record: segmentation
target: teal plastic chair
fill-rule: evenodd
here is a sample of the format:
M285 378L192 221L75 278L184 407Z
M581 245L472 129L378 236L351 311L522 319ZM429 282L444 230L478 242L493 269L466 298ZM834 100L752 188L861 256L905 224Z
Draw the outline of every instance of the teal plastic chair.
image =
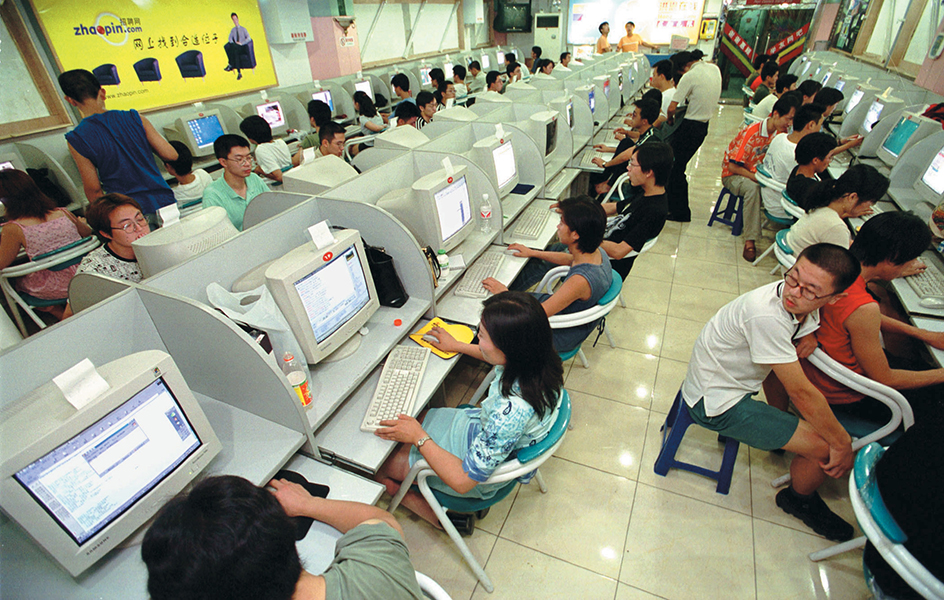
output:
M563 329L595 322L606 317L620 300L620 295L622 284L622 277L613 269L610 288L601 298L596 306L579 312L563 314L558 314L548 318L552 329ZM558 281L567 275L569 269L566 265L549 270L535 290L539 293L552 293ZM577 356L584 368L589 368L589 362L582 350L581 345L572 350L558 355L565 361ZM606 328L604 319L603 330L611 347L616 347L609 332Z
M446 514L447 510L462 513L474 513L488 509L509 495L518 484L518 479L535 472L534 478L543 494L547 492L546 484L537 469L556 452L562 443L571 418L571 404L567 391L562 389L557 418L546 437L535 444L519 450L496 470L485 483L489 484L502 483L506 484L493 497L486 499L457 497L430 488L427 479L437 475L424 459L414 464L388 508L388 512L394 512L414 482L437 516L443 527L486 590L490 593L495 589L493 584L462 538L455 526ZM494 369L489 376L495 377Z
M781 205L785 212L786 212L797 219L799 219L806 215L806 212L790 195L785 188L781 193Z

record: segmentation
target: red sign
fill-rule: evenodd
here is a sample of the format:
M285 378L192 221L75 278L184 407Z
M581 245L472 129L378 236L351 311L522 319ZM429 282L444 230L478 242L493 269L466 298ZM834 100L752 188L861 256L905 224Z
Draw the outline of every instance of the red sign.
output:
M807 35L810 25L806 24L795 32L787 36L768 50L767 53L776 55L789 46L803 39Z
M799 4L803 0L746 0L745 3L747 5L765 5L788 4Z

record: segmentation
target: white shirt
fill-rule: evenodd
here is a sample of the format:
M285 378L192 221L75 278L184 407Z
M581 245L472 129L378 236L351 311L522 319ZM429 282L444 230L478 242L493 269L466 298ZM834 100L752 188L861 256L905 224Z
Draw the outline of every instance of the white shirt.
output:
M770 114L774 105L779 98L771 93L760 101L755 107L751 113L754 116L761 118L767 118Z
M486 72L480 71L477 75L469 79L468 88L470 93L474 93L482 91L486 88Z
M789 247L794 251L794 255L798 255L804 248L817 243L832 243L848 249L851 244L851 234L847 225L836 211L827 206L818 208L800 218L789 230L786 236L786 241Z
M285 141L281 139L276 139L271 142L260 144L255 148L255 158L258 165L264 173L268 174L281 169L292 165L292 157L288 147Z
M774 365L794 363L798 358L793 341L811 333L819 327L819 309L808 315L802 324L783 307L780 293L783 285L782 281L768 284L742 295L723 307L706 324L695 343L685 380L682 385L683 398L689 406L694 406L703 397L706 416L719 416L734 406L747 394L759 391Z
M567 72L571 72L573 70L568 67L561 65L563 64L557 63L559 64L555 65L554 70L559 70Z
M662 98L661 115L667 116L668 112L668 108L671 103L672 102L676 92L676 88L672 87L662 92Z
M774 137L761 164L766 172L775 180L785 186L791 172L797 165L795 157L796 144L790 141L786 133L780 133ZM764 208L774 216L785 218L790 217L783 208L781 202L781 192L762 186L761 192Z
M179 184L173 188L174 195L177 202L182 203L202 198L204 190L212 182L212 178L204 169L196 169L191 172L195 177L194 181L187 184Z
M457 98L464 97L468 95L468 91L465 85L456 83L454 85L455 93Z
M715 64L701 61L695 63L689 71L682 76L673 99L680 105L687 101L688 108L684 118L690 120L705 122L709 121L717 112L718 103L720 99L722 78L719 68Z

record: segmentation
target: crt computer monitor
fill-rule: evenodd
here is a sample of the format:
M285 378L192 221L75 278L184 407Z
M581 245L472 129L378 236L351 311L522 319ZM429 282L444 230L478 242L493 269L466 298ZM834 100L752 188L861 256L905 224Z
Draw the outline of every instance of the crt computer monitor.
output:
M0 154L0 170L7 170L14 169L26 172L26 167L18 153L12 152Z
M444 74L447 81L452 81L453 77L453 63L449 62L444 62L443 67Z
M213 155L213 145L217 138L227 133L219 110L208 110L207 111L193 114L175 120L175 129L181 141L187 145L194 157L204 157Z
M438 170L415 181L410 188L394 190L385 195L377 202L377 206L393 214L414 236L421 246L431 246L434 251L442 250L451 251L464 241L474 229L474 224L470 192L466 166L461 165L454 168L452 174L447 174L445 170Z
M535 142L539 150L543 153L545 165L549 162L557 144L557 124L558 116L556 112L552 111L543 111L531 115L528 120L522 123L521 126Z
M904 150L909 141L918 129L921 123L914 115L905 113L901 116L895 126L888 134L883 141L881 146L877 153L879 158L888 165L893 166Z
M480 65L482 70L487 72L490 68L490 58L488 54L481 54Z
M37 544L74 577L81 574L146 524L165 502L183 490L221 450L220 443L204 413L171 357L161 350L147 350L117 359L96 368L110 387L81 409L75 410L52 381L41 386L5 411L0 433L4 440L0 464L0 504L6 514L16 521Z
M859 133L865 135L870 132L874 126L880 119L885 106L880 98L875 98L869 108L861 125Z
M311 94L311 100L319 100L327 104L334 115L335 111L335 108L331 91L322 89L315 91Z
M505 62L505 53L502 51L498 50L497 52L496 50L496 61L498 65L503 65Z
M200 254L235 236L238 232L222 207L210 206L184 218L178 222L158 229L132 242L132 246L141 271L145 278L183 262L189 258Z
M857 86L857 87L853 92L843 111L845 114L849 114L858 104L861 100L865 93L865 92L861 87Z
M845 86L846 82L846 78L840 77L837 81L834 87L836 90L841 92Z
M595 91L592 87L588 93L588 97L589 107L592 115L595 113Z
M311 195L320 194L329 190L356 177L358 173L353 167L341 158L333 155L327 155L301 165L288 171L283 174L283 190L287 192L304 193ZM247 212L252 209L248 206Z
M420 82L422 86L428 86L432 85L432 81L430 75L432 67L424 66L419 68Z
M354 87L355 91L362 91L369 96L373 102L374 96L372 88L370 81L366 80L359 80L354 82Z
M422 145L429 141L429 137L425 134L414 127L406 125L402 125L389 128L374 139L374 147L380 149L412 149Z
M379 308L379 302L360 234L356 229L333 231L335 242L319 249L310 241L271 263L265 270L266 285L300 346L308 364L316 364L322 361L341 360L356 351L360 342L359 332Z
M920 199L925 201L932 206L936 206L944 195L944 148L941 148L932 159L928 165L916 187Z
M264 103L254 105L254 112L265 120L270 126L273 136L283 135L287 134L287 122L283 108L279 100L270 100Z
M474 143L470 154L473 161L483 169L492 181L499 193L499 197L504 199L519 182L519 176L517 171L514 150L510 132L504 132L503 136L499 138L493 135L487 137Z

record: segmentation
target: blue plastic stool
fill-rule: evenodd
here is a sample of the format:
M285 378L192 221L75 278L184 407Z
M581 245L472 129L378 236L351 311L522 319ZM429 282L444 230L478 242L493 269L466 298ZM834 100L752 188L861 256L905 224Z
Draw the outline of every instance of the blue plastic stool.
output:
M655 473L665 477L671 467L690 471L717 480L717 493L728 495L739 446L739 441L719 435L718 440L725 443L724 455L720 470L714 471L694 465L676 460L675 455L689 425L694 424L680 391L676 396L662 429L663 437L661 449L654 467Z
M715 221L732 227L732 235L737 236L741 234L743 227L743 217L742 213L743 201L742 196L735 195L732 191L725 187L723 187L716 202L713 212L708 223L709 228ZM722 202L727 194L728 197L727 202L722 205Z

